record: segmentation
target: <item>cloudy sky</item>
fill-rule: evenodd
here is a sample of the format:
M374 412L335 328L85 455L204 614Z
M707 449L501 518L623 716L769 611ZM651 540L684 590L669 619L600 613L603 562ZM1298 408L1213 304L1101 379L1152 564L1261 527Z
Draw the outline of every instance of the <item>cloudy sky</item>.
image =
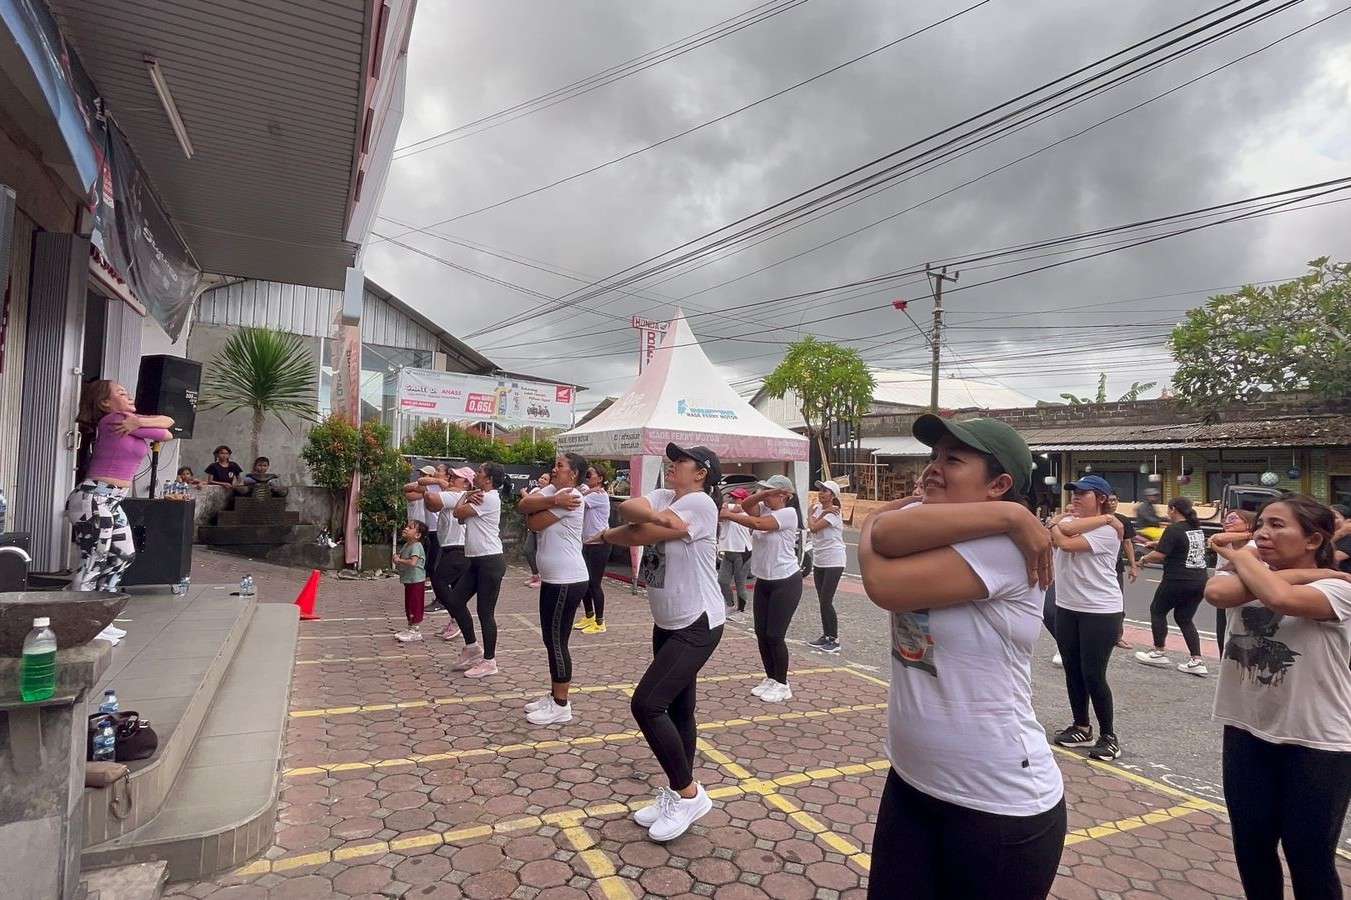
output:
M738 307L953 257L1190 210L1351 174L1351 12L1347 12L1126 115L964 187L970 181L1342 9L1341 1L1308 0L1153 72L845 208L695 269L677 269L561 309L548 303L926 136L1218 5L1177 0L991 0L951 21L707 128L559 186L466 217L460 216L608 161L750 103L975 4L975 0L808 0L660 65L480 133L476 128L421 142L648 52L752 8L754 2L423 2L413 31L403 129L377 230L409 246L377 241L366 253L367 273L458 336L489 328L469 342L504 368L587 385L578 408L625 389L636 368L636 336L626 326L631 315L665 319L682 306L710 357L743 392L775 366L785 342L808 332L857 347L878 367L927 370L927 352L917 326L887 304L905 298L916 323L927 329L933 304L923 278L882 290ZM1053 257L966 271L946 296L945 372L997 382L1039 399L1092 391L1098 371L1107 371L1114 393L1137 381L1167 381L1170 367L1163 336L1184 311L1225 286L1295 276L1314 255L1351 256L1351 202L1234 223L985 286L966 286L1064 258ZM849 237L841 236L924 201L930 201ZM499 323L532 310L531 321L503 327Z

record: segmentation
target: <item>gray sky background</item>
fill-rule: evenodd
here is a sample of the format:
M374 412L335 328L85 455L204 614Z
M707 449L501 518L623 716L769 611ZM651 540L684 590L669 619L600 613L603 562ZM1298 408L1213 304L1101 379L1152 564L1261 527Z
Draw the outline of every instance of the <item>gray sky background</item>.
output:
M625 388L636 370L636 337L619 318L720 310L741 318L702 314L691 322L712 361L743 391L778 362L780 344L714 340L724 335L784 342L797 337L796 323L907 298L913 317L927 329L932 307L927 286L917 283L867 297L762 306L736 314L739 304L837 284L937 258L1118 224L1351 174L1351 11L1068 143L851 238L723 287L690 295L818 244L946 190L1333 12L1343 4L1309 1L1078 107L830 216L666 283L644 282L638 298L612 294L543 316L529 332L505 328L470 341L503 368L588 385L578 409ZM442 234L583 276L603 277L854 167L1207 9L1213 2L997 0L938 28L707 129L565 185L434 229ZM972 0L813 0L647 71L504 126L395 161L382 211L398 221L423 227L579 171L755 100L969 5ZM1091 391L1102 368L1115 394L1137 380L1167 381L1166 326L1219 287L1297 275L1312 256L1351 256L1351 202L1215 228L1008 282L948 294L946 371L1005 384L1038 399ZM750 1L504 3L422 0L412 38L402 146L505 108L672 41L755 5ZM542 302L386 242L367 250L367 274L458 336ZM858 347L878 366L927 370L927 353L914 326L896 311L879 309L802 330ZM419 233L400 239L427 252L554 297L582 284ZM967 271L958 287L1023 267ZM406 229L380 220L376 231L396 236Z

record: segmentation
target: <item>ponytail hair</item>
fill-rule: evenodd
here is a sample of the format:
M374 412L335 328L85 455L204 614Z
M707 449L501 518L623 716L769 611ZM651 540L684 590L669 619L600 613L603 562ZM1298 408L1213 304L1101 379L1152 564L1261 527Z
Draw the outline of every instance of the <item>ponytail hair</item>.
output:
M513 486L502 465L491 461L480 464L480 468L488 477L492 485L498 492L503 501L509 500L513 492Z
M1195 511L1192 501L1188 498L1183 496L1179 496L1172 499L1168 505L1169 509L1174 511L1183 516L1189 527L1194 528L1200 527L1199 517Z

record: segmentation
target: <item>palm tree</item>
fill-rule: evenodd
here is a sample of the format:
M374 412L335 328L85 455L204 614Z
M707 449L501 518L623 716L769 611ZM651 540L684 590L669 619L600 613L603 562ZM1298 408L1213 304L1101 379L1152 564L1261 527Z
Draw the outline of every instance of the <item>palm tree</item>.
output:
M252 413L249 459L257 458L259 450L259 439L266 415L272 415L290 431L294 420L313 421L317 419L316 389L317 379L315 363L300 336L271 329L245 327L233 334L210 363L204 382L202 404L205 408L224 408L227 415L246 408Z

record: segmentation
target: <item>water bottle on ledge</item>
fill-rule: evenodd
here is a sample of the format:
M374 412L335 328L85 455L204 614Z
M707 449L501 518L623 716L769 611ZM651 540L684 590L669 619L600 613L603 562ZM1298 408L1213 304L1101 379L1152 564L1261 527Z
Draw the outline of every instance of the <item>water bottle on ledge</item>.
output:
M240 596L250 597L255 595L255 584L252 574L247 574L240 580L239 591Z
M113 715L119 712L120 707L118 699L114 689L109 688L105 690L103 700L99 707L99 714Z
M188 591L190 587L190 576L185 575L182 579L173 586L172 591L174 595L185 595Z
M98 720L97 727L92 743L92 760L114 762L116 753L116 731L113 724L114 720L111 716L106 716Z
M21 668L21 697L24 702L37 702L51 698L55 692L57 643L48 618L41 617L33 619L33 627L23 642Z

